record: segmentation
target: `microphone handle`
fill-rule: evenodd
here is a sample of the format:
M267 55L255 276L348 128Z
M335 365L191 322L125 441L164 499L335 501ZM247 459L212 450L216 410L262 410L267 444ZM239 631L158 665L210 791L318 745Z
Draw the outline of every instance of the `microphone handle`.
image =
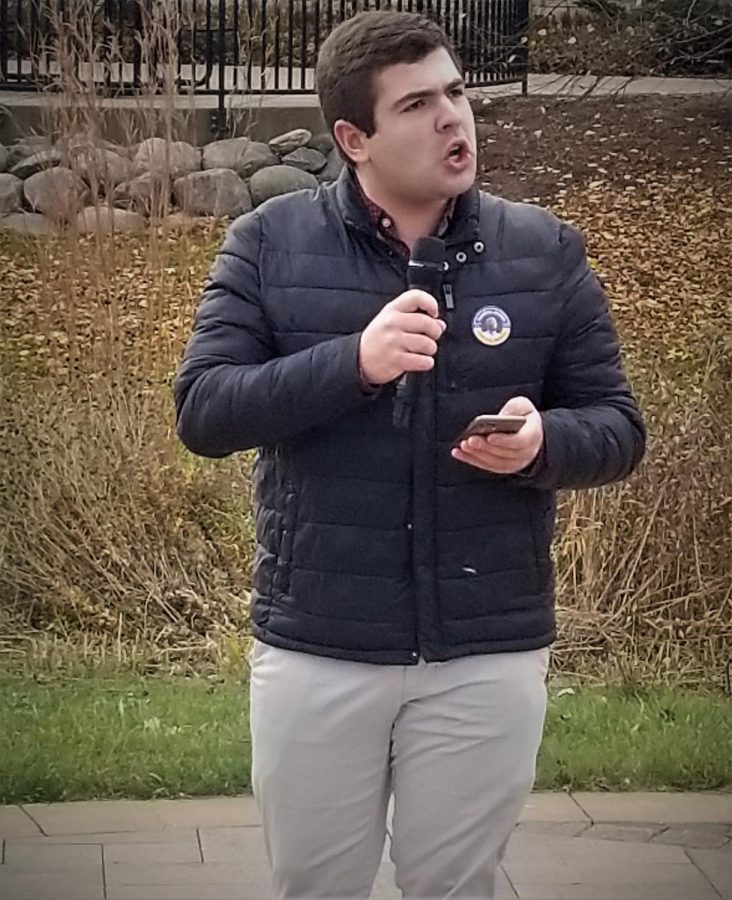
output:
M415 403L420 381L420 372L405 372L397 381L394 401L393 420L395 426L400 429L406 429L410 423L412 410ZM441 277L420 279L415 277L409 270L407 280L408 288L422 290L434 296L439 292Z

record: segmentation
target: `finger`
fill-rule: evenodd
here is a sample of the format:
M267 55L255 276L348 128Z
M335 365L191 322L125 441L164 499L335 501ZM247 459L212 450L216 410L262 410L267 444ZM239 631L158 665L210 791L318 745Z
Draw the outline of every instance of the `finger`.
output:
M528 446L528 442L523 441L519 442L516 435L502 435L491 434L489 435L473 435L464 440L470 450L478 452L492 452L494 446L500 448L501 452L522 452ZM501 437L504 441L494 444L494 438ZM514 439L512 442L510 438Z
M434 357L420 354L406 354L403 358L400 363L403 372L421 372L430 371L434 366Z
M507 460L481 454L463 452L460 448L455 448L452 452L453 457L457 460L481 469L492 472L496 474L510 474L518 470L523 467L522 462L513 459Z
M435 341L438 341L444 332L446 327L444 321L440 319L434 319L421 313L405 313L398 315L395 320L395 325L398 330L407 333L414 333L426 335Z
M501 409L499 414L504 415L518 415L527 416L534 412L536 408L530 399L522 396L518 396L508 400Z
M439 317L439 309L437 301L434 297L427 292L415 289L411 289L398 296L390 303L394 308L402 312L412 312L421 311L434 318Z
M497 448L485 443L480 447L469 445L466 451L471 454L479 456L486 459L516 459L521 456L524 451L504 448Z
M461 442L461 448L467 453L488 460L495 458L497 460L517 460L526 455L528 447L496 447L490 442L493 436L472 436Z
M421 354L430 356L434 356L438 349L436 341L423 334L416 334L408 333L403 336L403 346L406 351L413 354Z
M492 449L511 450L518 452L524 452L531 444L531 435L524 435L520 433L510 435L497 433L487 436L486 440L487 446Z

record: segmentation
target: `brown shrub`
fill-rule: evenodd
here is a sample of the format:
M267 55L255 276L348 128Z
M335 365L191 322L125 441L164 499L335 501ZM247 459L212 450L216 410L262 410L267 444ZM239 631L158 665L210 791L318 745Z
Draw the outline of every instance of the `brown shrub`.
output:
M28 383L9 384L0 415L0 528L3 562L0 578L0 606L16 624L66 635L79 632L116 635L125 642L145 638L162 646L211 640L225 633L246 630L247 572L252 558L248 466L243 459L213 465L186 455L174 438L169 388L141 391L126 389L104 378L73 394L52 385L32 388Z
M531 71L563 74L689 76L726 77L732 70L732 25L728 0L706 0L691 3L686 0L652 0L633 7L606 0L585 0L576 8L535 19L531 30L530 43Z

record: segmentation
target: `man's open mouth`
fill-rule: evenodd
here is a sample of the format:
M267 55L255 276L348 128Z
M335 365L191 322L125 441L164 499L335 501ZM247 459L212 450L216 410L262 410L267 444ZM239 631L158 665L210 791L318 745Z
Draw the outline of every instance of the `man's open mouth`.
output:
M468 158L470 151L468 141L462 140L452 144L448 150L446 158L448 160L458 162L463 162Z

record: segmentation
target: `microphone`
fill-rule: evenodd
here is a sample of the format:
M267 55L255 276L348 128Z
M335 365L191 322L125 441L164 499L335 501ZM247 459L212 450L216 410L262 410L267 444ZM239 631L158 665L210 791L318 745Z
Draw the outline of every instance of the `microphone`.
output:
M437 298L441 289L445 258L445 244L443 240L433 237L427 237L416 240L409 259L407 271L407 288L422 290ZM397 382L393 414L393 421L396 428L404 429L408 427L411 419L411 413L416 399L420 372L409 372L403 374Z

